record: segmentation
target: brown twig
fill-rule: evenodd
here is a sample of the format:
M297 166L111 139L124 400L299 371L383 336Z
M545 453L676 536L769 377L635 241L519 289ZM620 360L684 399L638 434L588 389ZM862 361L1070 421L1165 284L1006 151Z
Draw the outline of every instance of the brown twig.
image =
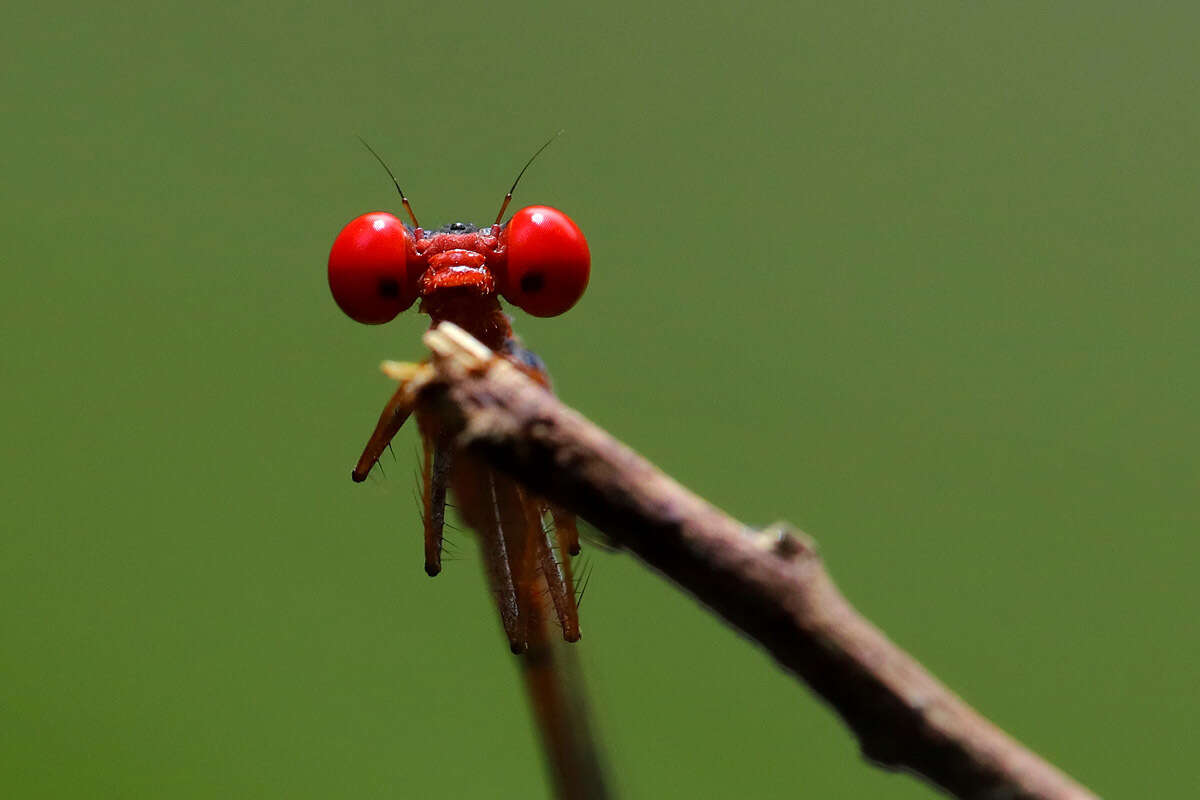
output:
M435 410L456 436L456 446L473 451L557 503L579 514L767 649L787 669L801 678L837 711L855 733L866 757L882 767L912 771L961 798L1095 798L1089 791L1014 740L956 696L862 616L840 595L809 538L782 525L759 531L737 522L684 488L455 327L443 325L425 335L435 360L412 387L420 402Z

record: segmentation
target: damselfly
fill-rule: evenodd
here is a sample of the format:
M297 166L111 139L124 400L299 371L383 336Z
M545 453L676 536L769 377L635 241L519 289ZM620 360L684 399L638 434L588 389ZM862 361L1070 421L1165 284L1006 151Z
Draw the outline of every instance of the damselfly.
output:
M602 797L606 794L581 692L571 684L571 658L551 640L578 641L581 632L571 558L580 551L574 517L466 453L456 452L434 417L415 407L403 383L386 406L352 474L354 481L363 481L408 417L415 412L423 446L421 478L425 570L431 577L440 573L448 489L463 520L476 533L489 585L510 648L518 655L560 797ZM383 324L419 301L419 311L430 316L432 326L450 320L548 389L551 381L540 359L521 344L500 304L500 298L538 317L556 316L569 310L582 297L590 275L590 253L583 233L564 212L545 206L528 206L502 221L519 179L548 142L523 167L503 201L494 223L484 228L458 221L433 231L422 228L390 168L372 151L394 182L411 225L384 211L357 216L337 235L328 260L328 278L333 297L345 313L362 324Z

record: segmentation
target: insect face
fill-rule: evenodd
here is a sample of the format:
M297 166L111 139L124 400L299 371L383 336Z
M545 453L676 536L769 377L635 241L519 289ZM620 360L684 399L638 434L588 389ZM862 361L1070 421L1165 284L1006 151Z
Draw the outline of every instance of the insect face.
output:
M370 212L349 222L335 239L328 262L329 286L336 302L347 315L363 324L382 324L392 319L418 299L440 303L459 295L486 297L498 294L534 316L553 317L570 309L583 295L590 273L590 254L583 233L565 213L546 206L532 206L520 210L505 224L481 229L467 223L454 223L432 232L404 225L398 218L385 212Z

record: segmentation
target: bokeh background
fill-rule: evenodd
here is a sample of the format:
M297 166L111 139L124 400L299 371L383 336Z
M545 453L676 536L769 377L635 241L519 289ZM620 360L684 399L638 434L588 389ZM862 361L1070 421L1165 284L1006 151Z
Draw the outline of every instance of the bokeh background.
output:
M550 364L562 396L703 495L752 524L788 519L818 538L834 576L859 608L998 724L1106 796L1190 796L1196 793L1198 485L1197 397L1200 14L1190 4L1036 3L460 3L57 4L10 9L0 30L4 248L0 594L0 794L9 797L545 797L539 751L469 536L438 580L424 577L412 481L417 441L406 431L384 476L353 486L347 473L390 390L376 363L421 356L417 314L371 329L343 318L327 294L324 260L337 229L360 212L398 207L388 179L354 139L362 134L392 162L423 221L488 220L523 159L557 128L568 132L529 170L516 200L566 209L589 235L595 266L588 296L559 320L515 315L517 328ZM933 797L926 785L865 766L839 720L756 649L629 557L593 553L580 647L617 786L625 797Z

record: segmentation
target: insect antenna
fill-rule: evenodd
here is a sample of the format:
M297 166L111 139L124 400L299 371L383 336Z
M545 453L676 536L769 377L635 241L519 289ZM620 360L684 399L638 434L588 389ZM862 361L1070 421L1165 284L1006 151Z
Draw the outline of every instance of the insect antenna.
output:
M547 140L529 159L520 171L505 197L496 218L494 225L499 224L512 198L514 192L521 178L532 163L545 149L565 132L563 128Z
M359 135L358 139L380 164L391 178L399 194L404 207L413 224L413 227L419 227L419 224L407 198L394 174L379 154Z

